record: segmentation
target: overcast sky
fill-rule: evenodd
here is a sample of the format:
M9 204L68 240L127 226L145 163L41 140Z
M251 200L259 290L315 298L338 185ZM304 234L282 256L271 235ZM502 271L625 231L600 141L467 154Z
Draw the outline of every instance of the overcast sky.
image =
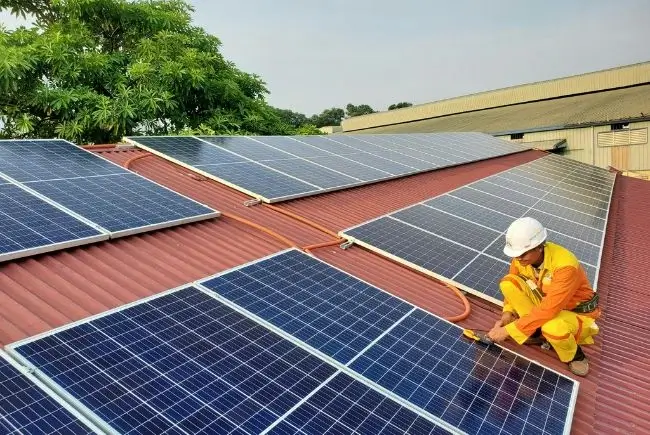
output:
M650 60L650 27L647 21L650 16L650 1L646 0L557 0L535 1L507 0L331 0L327 1L299 0L193 0L196 23L222 40L222 53L244 71L258 74L266 81L271 93L268 99L271 104L311 115L330 107L344 107L347 103L371 105L375 110L385 110L389 104L401 101L421 103L482 91ZM2 14L0 18L11 25L13 20Z

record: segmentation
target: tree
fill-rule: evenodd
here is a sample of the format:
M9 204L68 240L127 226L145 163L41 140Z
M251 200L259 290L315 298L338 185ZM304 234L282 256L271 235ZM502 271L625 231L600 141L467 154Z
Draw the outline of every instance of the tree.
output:
M347 104L346 109L346 113L348 117L352 117L369 114L376 112L368 105L364 104L356 106L352 104Z
M191 24L192 7L183 0L0 0L0 9L10 9L14 14L34 17L35 26L11 31L0 28L0 52L3 58L0 62L0 119L5 137L62 137L79 142L106 142L118 140L123 136L141 133L154 134L174 134L183 131L206 129L219 133L282 134L294 128L264 100L268 92L260 77L241 71L219 53L220 40Z
M392 104L388 107L388 111L389 111L402 108L411 107L413 104L409 102L401 102Z
M341 121L345 116L345 112L343 109L334 107L329 109L324 110L320 115L314 115L309 119L309 123L313 124L318 128L325 126L336 126L340 125Z

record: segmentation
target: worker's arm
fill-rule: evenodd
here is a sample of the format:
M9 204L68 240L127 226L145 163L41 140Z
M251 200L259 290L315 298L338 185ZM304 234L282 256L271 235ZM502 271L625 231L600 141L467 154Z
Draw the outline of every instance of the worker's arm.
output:
M578 289L580 284L580 278L579 271L573 266L567 266L556 270L553 275L552 283L544 286L545 295L539 305L534 307L529 314L506 326L507 331L511 337L521 345L538 328L548 321L554 318L561 310L565 309L567 305Z

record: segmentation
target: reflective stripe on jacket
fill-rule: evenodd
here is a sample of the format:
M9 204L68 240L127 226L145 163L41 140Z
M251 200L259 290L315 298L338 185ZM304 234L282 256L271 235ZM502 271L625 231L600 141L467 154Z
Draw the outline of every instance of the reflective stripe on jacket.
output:
M512 260L509 273L519 275L534 282L541 291L542 299L527 316L522 317L512 324L507 326L518 329L512 333L518 332L528 337L533 334L536 329L555 317L561 310L572 310L580 303L588 301L593 297L594 293L585 272L575 255L564 247L547 241L544 250L544 263L539 278L535 278L533 266L521 266L516 258ZM515 312L506 299L504 303L503 311ZM585 314L586 316L597 318L601 312L598 307L594 312Z

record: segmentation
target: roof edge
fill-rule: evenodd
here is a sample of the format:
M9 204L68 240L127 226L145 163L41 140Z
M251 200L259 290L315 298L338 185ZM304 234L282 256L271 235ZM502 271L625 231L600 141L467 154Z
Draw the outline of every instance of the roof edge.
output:
M523 84L450 98L390 111L386 111L350 118L342 121L343 132L346 132L433 118L441 116L467 112L473 110L482 110L492 108L591 93L636 86L650 83L650 61L548 80ZM548 97L539 100L540 94Z

